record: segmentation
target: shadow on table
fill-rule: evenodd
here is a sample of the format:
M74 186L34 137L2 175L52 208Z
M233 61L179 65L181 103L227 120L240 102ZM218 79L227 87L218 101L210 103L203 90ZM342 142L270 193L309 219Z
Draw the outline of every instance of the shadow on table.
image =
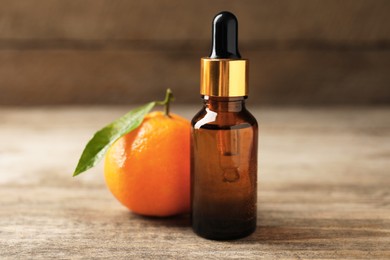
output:
M382 238L387 237L385 233L381 231L380 224L372 220L364 219L314 219L306 218L298 219L291 218L287 219L267 219L259 220L259 225L254 233L248 237L236 240L230 240L225 242L236 244L272 244L287 245L292 243L297 244L304 243L307 245L311 244L314 247L322 248L319 240L324 241L321 243L335 243L336 239L365 237L378 238ZM191 229L190 215L180 215L172 217L150 217L142 216L130 213L130 218L135 219L139 222L149 225L165 227L182 228L186 228ZM268 223L271 225L261 225L261 223Z
M137 219L139 221L145 221L156 226L173 227L178 227L182 228L186 227L190 228L191 227L191 223L189 214L186 214L168 217L155 217L143 216L135 214L130 212L129 214L132 214L129 216L133 219Z

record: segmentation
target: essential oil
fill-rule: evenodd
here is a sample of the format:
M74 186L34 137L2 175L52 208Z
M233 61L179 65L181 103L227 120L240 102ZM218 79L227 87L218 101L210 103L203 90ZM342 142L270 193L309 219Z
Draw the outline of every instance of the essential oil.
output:
M213 44L210 56L201 59L201 84L200 91L205 103L203 107L192 120L191 145L191 213L193 231L204 238L222 240L241 238L250 234L256 229L257 173L257 158L258 128L256 120L245 107L245 102L248 92L248 61L241 58L237 45L237 31L238 25L236 17L230 12L221 12L213 19Z

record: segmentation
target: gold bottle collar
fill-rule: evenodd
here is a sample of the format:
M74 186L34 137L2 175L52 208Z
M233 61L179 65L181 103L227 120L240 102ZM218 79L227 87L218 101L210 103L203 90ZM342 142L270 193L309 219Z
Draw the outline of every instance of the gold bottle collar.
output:
M221 97L229 97L248 96L248 60L244 59L223 59L201 58L201 67L200 90L201 95Z

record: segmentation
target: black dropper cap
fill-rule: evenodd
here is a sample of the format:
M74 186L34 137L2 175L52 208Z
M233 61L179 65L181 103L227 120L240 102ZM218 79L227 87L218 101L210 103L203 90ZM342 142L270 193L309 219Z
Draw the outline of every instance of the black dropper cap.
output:
M241 56L238 50L238 23L237 19L234 14L225 11L216 15L213 20L212 29L212 48L210 58L221 59L240 59Z
M202 96L225 97L244 97L248 95L248 59L241 59L241 56L238 50L238 24L237 19L231 12L222 12L214 16L212 30L212 48L210 56L201 58L200 85L200 92Z

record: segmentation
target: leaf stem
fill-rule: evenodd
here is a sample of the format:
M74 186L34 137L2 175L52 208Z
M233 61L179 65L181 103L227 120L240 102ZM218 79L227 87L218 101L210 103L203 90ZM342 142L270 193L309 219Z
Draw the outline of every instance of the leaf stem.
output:
M165 116L166 116L170 117L169 112L170 114L170 102L174 100L174 97L172 91L168 88L166 91L165 99L163 101L159 101L155 103L159 105L164 105L164 112Z

